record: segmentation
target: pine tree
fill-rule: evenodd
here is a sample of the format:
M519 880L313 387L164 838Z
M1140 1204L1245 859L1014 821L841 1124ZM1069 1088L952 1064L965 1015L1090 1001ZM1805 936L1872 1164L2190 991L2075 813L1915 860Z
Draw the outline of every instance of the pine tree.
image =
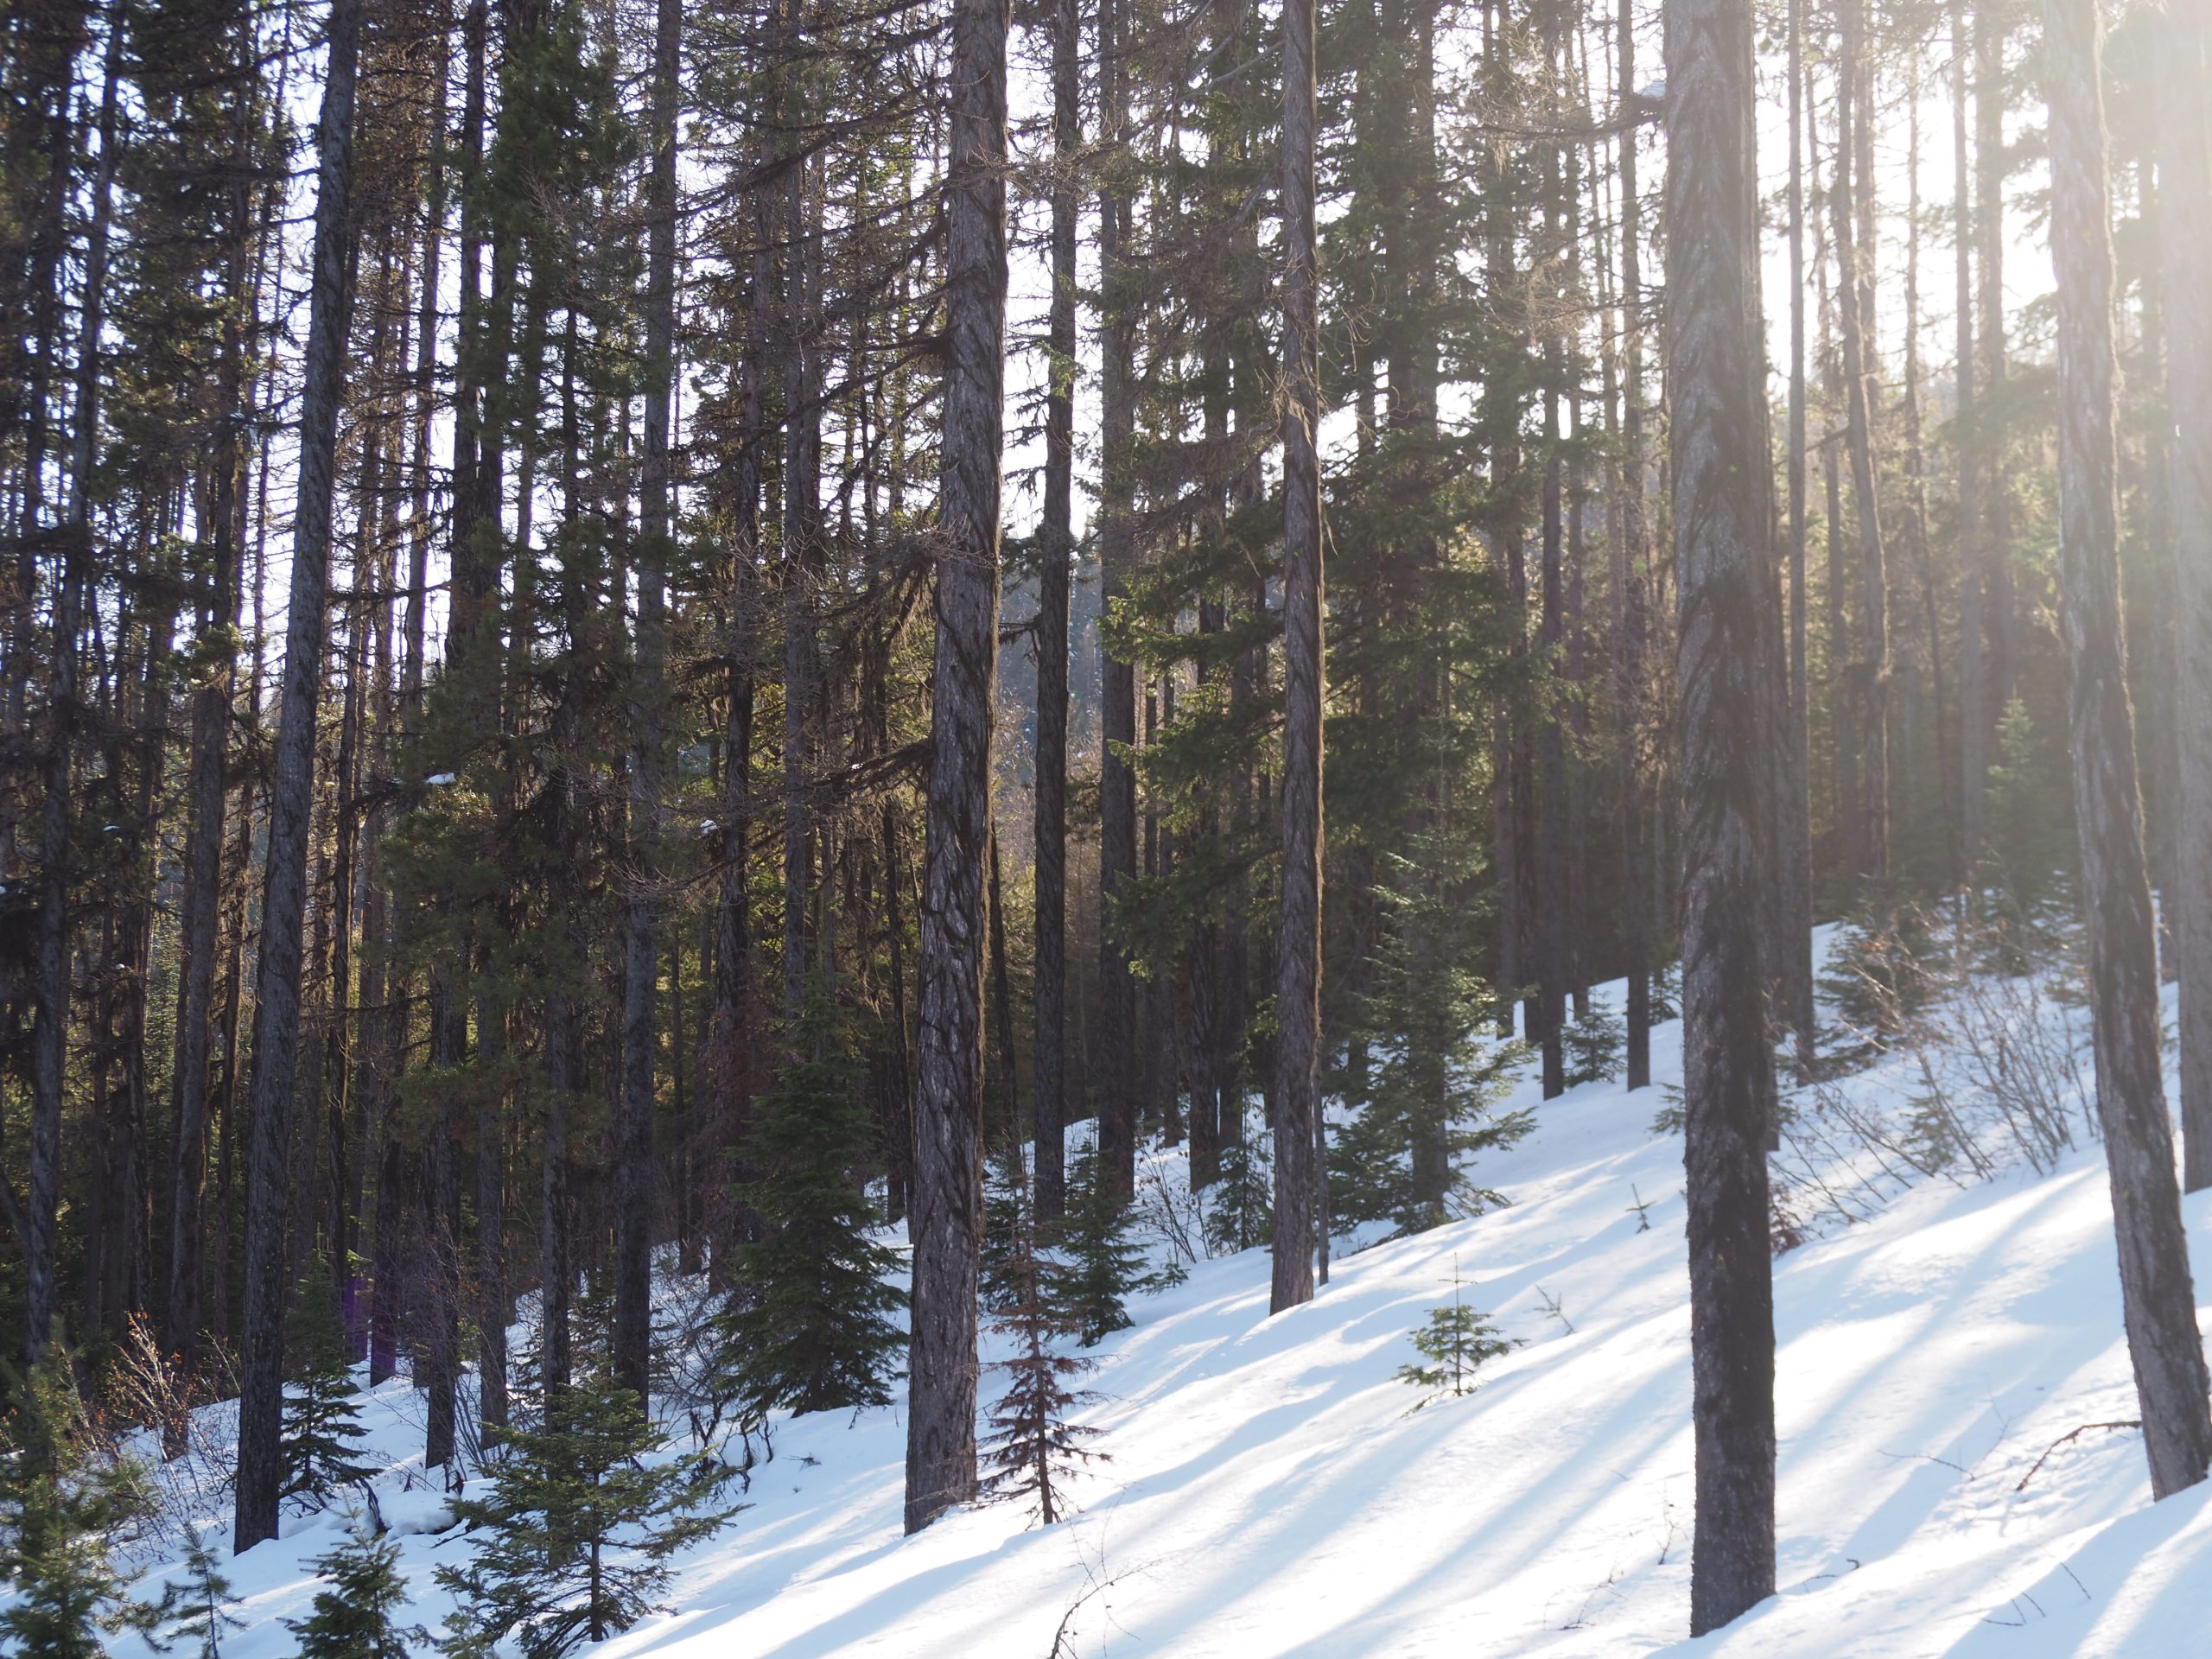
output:
M760 1217L760 1235L738 1250L736 1288L721 1322L721 1384L753 1421L779 1408L799 1414L884 1403L902 1338L891 1319L905 1299L886 1279L896 1263L892 1251L869 1236L871 1217L855 1176L871 1154L872 1127L861 1101L850 1026L827 988L817 984L807 995L792 1035L792 1054L771 1091L757 1103L744 1154L753 1177L737 1186L736 1196Z
M1208 1187L1205 1211L1208 1249L1217 1253L1233 1253L1269 1243L1272 1237L1272 1187L1270 1173L1252 1136L1241 1131L1233 1141L1225 1138L1219 1154L1217 1179Z
M429 1637L418 1626L397 1624L396 1618L407 1603L409 1586L397 1567L399 1550L396 1541L358 1526L349 1529L343 1541L309 1564L318 1579L329 1580L327 1586L317 1591L306 1619L285 1622L299 1644L298 1659L407 1659Z
M230 1611L237 1599L228 1578L220 1570L212 1546L195 1527L190 1531L183 1559L186 1577L181 1585L172 1585L162 1608L170 1624L166 1637L167 1650L175 1654L179 1642L192 1644L188 1650L200 1659L220 1659L223 1638L227 1633L246 1630L248 1623ZM373 1659L394 1659L393 1656L378 1655Z
M295 1306L290 1350L292 1376L286 1395L281 1448L283 1465L282 1497L311 1510L322 1509L340 1487L368 1480L375 1471L360 1459L361 1430L358 1397L335 1295L327 1268L313 1265L299 1288Z
M1465 1303L1461 1293L1462 1283L1455 1257L1452 1275L1453 1299L1450 1306L1436 1307L1410 1340L1430 1364L1402 1366L1395 1374L1398 1379L1424 1391L1424 1397L1411 1408L1416 1410L1436 1397L1464 1397L1475 1390L1477 1372L1481 1365L1510 1352L1518 1343L1502 1335L1486 1316Z
M17 1402L8 1417L4 1475L0 1475L0 1575L13 1582L16 1598L0 1614L0 1648L46 1659L100 1659L111 1637L126 1630L149 1631L160 1619L160 1609L129 1595L130 1578L113 1564L110 1551L112 1535L144 1513L149 1501L141 1471L133 1464L106 1460L92 1450L68 1354L52 1340L16 1393Z
M455 1517L479 1539L476 1552L464 1565L439 1567L437 1581L457 1599L442 1646L453 1659L486 1659L510 1637L529 1659L557 1659L586 1642L602 1642L653 1611L671 1573L670 1558L709 1535L735 1510L718 1502L728 1471L709 1454L695 1452L668 1457L665 1436L645 1417L635 1392L614 1377L596 1353L577 1379L548 1402L538 1425L511 1427L487 1476L484 1497L456 1501Z

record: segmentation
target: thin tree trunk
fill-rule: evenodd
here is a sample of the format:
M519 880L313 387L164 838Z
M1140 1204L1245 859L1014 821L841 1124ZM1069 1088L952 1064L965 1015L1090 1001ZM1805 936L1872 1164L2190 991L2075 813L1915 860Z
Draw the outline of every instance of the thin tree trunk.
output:
M1807 525L1808 414L1807 410L1803 157L1803 0L1792 0L1788 18L1789 149L1788 197L1790 284L1787 484L1789 591L1786 756L1783 791L1778 808L1782 959L1776 966L1784 1017L1795 1034L1799 1074L1808 1074L1815 1057L1816 1020L1812 944L1813 907L1809 788L1810 710L1808 658Z
M2201 302L2167 306L2167 402L2171 419L2170 512L2174 537L2176 699L2179 803L2176 867L2168 904L2177 946L2179 990L2179 1082L2186 1192L2212 1186L2212 318ZM2165 292L2177 299L2196 293L2212 262L2212 124L2206 109L2208 36L2202 6L2175 5L2167 10L2159 179L2161 256Z
M989 842L991 734L998 623L1001 422L1007 264L1003 159L1007 153L1007 0L956 0L953 18L950 126L947 175L946 358L939 529L946 550L937 568L936 632L919 972L921 1003L915 1135L913 1307L905 1527L912 1534L976 1491L976 1300L981 1236L983 870Z
M1665 14L1669 435L1679 620L1685 1126L1695 1464L1691 1636L1722 1627L1775 1591L1774 1338L1765 1146L1775 1104L1760 941L1762 843L1772 834L1762 642L1771 528L1766 480L1751 5L1745 0L1669 0Z
M1281 159L1283 364L1285 714L1281 804L1282 905L1278 950L1272 1313L1313 1300L1318 1176L1315 1156L1321 969L1323 640L1322 535L1318 442L1320 414L1315 206L1316 10L1313 0L1287 0L1283 20Z
M1984 443L1977 428L1974 273L1973 172L1968 144L1968 61L1970 51L1963 0L1951 0L1954 196L1953 215L1955 281L1955 382L1954 427L1958 433L1957 541L1961 565L1960 628L1961 854L1956 880L1969 880L1986 840L1985 808L1989 721L1982 613L1980 465Z
M648 1395L651 1345L653 1114L656 1021L658 858L662 730L664 725L664 586L671 545L671 408L674 376L677 156L682 15L678 0L658 0L650 118L653 147L648 177L649 208L641 520L635 559L639 609L633 652L635 742L629 757L629 825L632 868L625 916L621 1088L616 1139L618 1234L613 1338L613 1373L644 1402Z
M286 648L275 748L256 987L238 1444L233 1548L240 1552L276 1534L280 1476L283 1322L289 1286L284 1271L285 1220L299 1018L301 955L317 698L320 685L330 547L337 415L343 387L349 293L346 281L355 84L361 19L360 0L334 0L327 33L327 66L318 133L319 168Z
M1077 368L1077 315L1078 193L1075 173L1081 147L1079 0L1055 0L1052 16L1055 168L1052 202L1052 295L1048 313L1045 481L1038 621L1034 811L1033 1122L1035 1213L1040 1222L1057 1221L1065 1209L1066 826L1069 612L1073 552L1074 384Z
M2154 1497L2201 1482L2212 1459L2212 1420L2161 1072L2159 988L2119 603L2112 258L2099 22L2094 0L2044 0L2044 59L2050 115L2051 173L2050 238L2056 276L2061 629L2068 660L2069 726L2097 1064L2097 1100L2108 1161L2125 1317Z
M1647 466L1644 428L1642 283L1642 206L1637 169L1637 127L1630 124L1620 137L1620 153L1624 480L1620 506L1623 629L1618 648L1616 693L1622 728L1620 774L1624 971L1626 981L1625 1079L1630 1090L1650 1086L1650 928L1656 887L1647 822L1649 792L1643 754L1646 672L1644 656L1649 615L1650 535L1645 502ZM1620 0L1616 22L1619 86L1624 94L1637 86L1633 0Z

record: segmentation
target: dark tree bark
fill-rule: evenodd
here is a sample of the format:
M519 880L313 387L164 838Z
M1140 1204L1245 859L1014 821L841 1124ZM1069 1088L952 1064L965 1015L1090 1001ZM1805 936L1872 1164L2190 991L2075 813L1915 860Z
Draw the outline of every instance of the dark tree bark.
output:
M117 141L118 93L123 55L123 18L111 16L98 130L100 141L86 244L79 360L67 466L68 505L61 532L53 608L48 728L41 764L41 836L35 954L35 1000L25 1277L27 1363L36 1363L49 1337L54 1303L67 1028L70 1006L68 891L73 741L79 713L79 639L91 559L91 481L97 447L101 334Z
M1315 1156L1321 966L1323 645L1322 539L1318 440L1319 406L1315 186L1315 8L1312 0L1289 0L1284 13L1282 57L1283 371L1285 714L1281 824L1282 855L1281 924L1278 944L1271 1313L1312 1300L1318 1178Z
M1034 1202L1039 1220L1056 1220L1065 1210L1065 869L1069 610L1073 542L1074 383L1076 378L1078 190L1075 174L1080 149L1080 13L1077 0L1056 0L1052 12L1054 176L1051 208L1052 293L1047 323L1048 376L1041 561L1037 634L1037 731L1035 739L1033 1046Z
M2050 238L2056 276L2061 631L2068 662L2069 728L2097 1065L2097 1099L2110 1176L2125 1318L2154 1497L2201 1482L2212 1459L2212 1421L2162 1077L2158 978L2119 601L2112 252L2099 22L2094 0L2045 0L2044 54L2051 157Z
M1777 866L1780 880L1777 982L1783 1017L1795 1035L1800 1074L1808 1073L1814 1058L1816 1025L1812 940L1813 912L1809 787L1810 710L1808 658L1806 326L1804 267L1803 112L1803 0L1791 0L1788 29L1789 151L1788 198L1790 283L1789 398L1786 469L1789 585L1788 683L1783 795L1777 804Z
M632 662L634 745L629 757L629 827L632 867L625 915L621 1084L616 1135L617 1243L613 1344L614 1375L644 1401L648 1395L652 1321L651 1267L658 940L657 929L662 734L665 721L665 576L671 552L671 406L674 374L677 157L682 14L678 0L658 0L650 116L653 149L648 172L648 269L645 302L645 373L639 539L634 557L639 605Z
M1134 1190L1137 1100L1136 992L1118 907L1137 870L1135 785L1130 757L1136 742L1136 691L1134 668L1102 643L1101 891L1097 1128L1100 1169L1125 1195ZM1111 180L1101 196L1099 241L1102 286L1100 554L1105 613L1110 615L1122 599L1135 554L1130 446L1135 429L1134 297L1122 257L1130 212L1121 181ZM1101 143L1112 147L1125 142L1128 117L1124 64L1127 0L1102 0L1100 16Z
M2165 307L2167 404L2171 422L2169 512L2174 537L2176 712L2180 826L2169 908L2177 947L2179 991L2179 1081L2186 1191L2212 1186L2212 318L2202 303L2182 302ZM2158 218L2164 293L2177 299L2196 293L2212 264L2212 122L2206 111L2208 33L2202 7L2177 3L2166 10Z
M1678 583L1686 1162L1696 1462L1691 1623L1694 1637L1726 1624L1775 1591L1774 1346L1765 1142L1776 1105L1761 959L1761 845L1773 833L1762 671L1770 536L1758 253L1752 8L1746 0L1669 0L1665 11L1668 346L1675 550Z
M289 1287L284 1262L287 1186L299 1023L302 937L313 779L315 721L321 675L330 545L337 416L343 386L350 294L346 278L356 72L361 23L360 0L334 0L327 33L327 67L318 133L319 164L287 635L273 766L256 986L245 1245L245 1282L233 1549L242 1551L276 1534L279 1491L284 1310Z
M1631 123L1621 136L1619 151L1623 395L1623 449L1618 573L1622 590L1622 629L1617 649L1616 699L1622 728L1619 767L1624 964L1626 984L1625 1079L1630 1090L1650 1086L1650 923L1655 900L1652 857L1646 820L1649 793L1643 760L1646 647L1649 613L1650 533L1646 509L1647 447L1644 424L1642 214L1637 166L1638 128ZM1636 86L1633 0L1620 0L1616 22L1619 86Z
M914 1263L905 1529L911 1534L974 1495L976 1481L976 1300L981 1237L983 876L990 832L990 753L998 612L1004 316L1007 280L1005 193L1008 0L956 0L953 18L950 126L947 175L946 362L931 729L920 944L920 1007L912 1223Z
M1872 428L1872 376L1866 324L1872 312L1870 261L1874 238L1872 224L1854 210L1854 156L1872 140L1865 131L1860 82L1866 71L1862 0L1840 0L1839 18L1841 32L1837 99L1839 128L1833 181L1831 218L1838 267L1838 306L1847 413L1847 434L1860 553L1859 652L1847 669L1847 690L1858 726L1856 747L1860 788L1848 874L1880 885L1887 876L1889 840L1887 604L1885 551ZM1861 178L1857 202L1862 207L1871 194L1871 180Z

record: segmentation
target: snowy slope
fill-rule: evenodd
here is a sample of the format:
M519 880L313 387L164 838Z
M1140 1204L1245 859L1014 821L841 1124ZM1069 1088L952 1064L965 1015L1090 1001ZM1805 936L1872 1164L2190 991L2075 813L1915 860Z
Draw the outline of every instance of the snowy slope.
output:
M1679 1136L1652 1130L1661 1094L1592 1085L1538 1109L1535 1135L1479 1167L1510 1208L1343 1258L1314 1304L1270 1320L1263 1254L1198 1263L1183 1287L1132 1305L1137 1325L1103 1344L1091 1419L1111 1459L1079 1484L1076 1519L1041 1530L1008 1505L957 1512L913 1540L899 1536L904 1430L898 1408L781 1424L741 1515L686 1560L667 1613L600 1649L609 1659L852 1655L1039 1659L1055 1652L1139 1656L1702 1655L2051 1659L2055 1655L2212 1656L2212 1624L2201 1612L2212 1563L2212 1492L2151 1504L2139 1434L2096 1428L2052 1452L2024 1491L2015 1489L2039 1455L2074 1427L2133 1415L2102 1166L2094 1146L2066 1155L2055 1174L1914 1185L1859 1225L1837 1227L1778 1259L1781 1595L1719 1636L1686 1643L1692 1455ZM1408 1332L1450 1295L1455 1265L1471 1300L1526 1345L1486 1369L1479 1394L1409 1412ZM321 1519L232 1565L254 1628L229 1650L245 1659L290 1654L278 1617L300 1615L313 1590L302 1563L334 1540ZM411 1532L404 1560L424 1591L413 1616L435 1627L446 1609L429 1570L467 1547L456 1535ZM402 1468L380 1485L386 1518L435 1529L441 1504ZM2188 1205L2199 1291L2212 1285L2212 1194ZM393 1447L420 1446L403 1383L378 1397ZM1655 1071L1678 1077L1678 1027L1656 1033ZM1894 1065L1852 1087L1905 1090Z

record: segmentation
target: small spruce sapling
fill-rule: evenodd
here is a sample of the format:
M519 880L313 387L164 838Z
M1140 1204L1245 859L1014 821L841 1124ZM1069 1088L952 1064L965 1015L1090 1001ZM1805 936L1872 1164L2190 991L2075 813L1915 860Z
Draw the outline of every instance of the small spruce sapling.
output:
M327 1266L317 1262L298 1287L289 1330L293 1375L286 1391L280 1447L283 1465L281 1494L308 1511L323 1509L340 1488L368 1480L374 1472L360 1458L361 1428L357 1393L337 1300Z
M1410 1336L1414 1345L1430 1364L1401 1366L1396 1377L1424 1392L1412 1411L1440 1397L1463 1397L1475 1391L1477 1371L1483 1363L1510 1352L1518 1343L1502 1335L1486 1317L1465 1303L1456 1256L1452 1280L1454 1298L1449 1306L1434 1308L1423 1325Z
M421 1627L397 1624L397 1618L407 1604L407 1583L398 1569L399 1549L395 1541L380 1536L356 1522L339 1545L311 1562L312 1570L328 1583L316 1592L306 1619L284 1621L299 1644L298 1659L408 1659L429 1636Z
M705 1537L736 1510L718 1502L730 1471L704 1452L664 1458L665 1437L645 1415L635 1394L612 1376L603 1354L581 1363L577 1379L547 1402L537 1427L512 1427L502 1438L502 1456L489 1466L480 1497L455 1502L455 1517L481 1540L466 1564L439 1567L438 1580L456 1599L442 1646L451 1659L486 1659L511 1636L528 1659L553 1659L626 1630L652 1611L671 1575L670 1558Z
M1564 1080L1568 1087L1616 1080L1620 1076L1625 1038L1624 1023L1594 1001L1581 1015L1570 1021L1562 1031L1565 1065Z
M1102 1175L1094 1146L1086 1145L1078 1152L1068 1173L1066 1208L1058 1238L1067 1262L1058 1278L1058 1293L1084 1348L1095 1345L1107 1335L1131 1325L1124 1300L1130 1294L1156 1288L1157 1280L1144 1272L1145 1248L1134 1237L1132 1216Z
M1208 1250L1217 1255L1230 1254L1272 1243L1272 1177L1266 1160L1261 1156L1248 1128L1233 1141L1219 1150L1217 1178L1205 1192L1204 1227Z
M1030 1498L1043 1525L1052 1525L1065 1511L1065 1481L1082 1464L1103 1457L1083 1444L1098 1431L1068 1421L1071 1411L1096 1399L1096 1395L1071 1387L1071 1380L1092 1370L1094 1361L1062 1351L1061 1344L1083 1334L1084 1320L1063 1300L1065 1264L1055 1259L1043 1237L1024 1181L1012 1185L999 1274L1000 1297L990 1328L1013 1340L1013 1356L989 1366L1008 1377L1007 1389L990 1409L988 1431L979 1448L984 1495L1001 1499Z
M892 1319L906 1298L887 1279L897 1265L893 1253L870 1236L872 1217L855 1175L869 1160L874 1131L858 1088L861 1072L849 1023L830 992L817 985L809 992L792 1036L793 1056L757 1107L746 1139L745 1161L754 1174L733 1191L761 1219L760 1235L740 1248L734 1276L738 1288L719 1321L721 1382L749 1421L784 1408L798 1414L887 1403L905 1337Z
M247 1629L247 1623L230 1611L238 1599L227 1577L221 1570L213 1547L195 1527L189 1529L183 1560L185 1575L181 1582L172 1584L161 1608L168 1628L162 1646L166 1652L177 1653L180 1643L191 1644L182 1649L198 1659L221 1659L223 1638L228 1634Z
M41 1659L99 1659L109 1649L109 1639L127 1630L150 1632L162 1618L162 1608L130 1597L130 1577L113 1565L111 1537L149 1512L149 1498L143 1472L134 1463L108 1459L95 1451L70 1360L56 1334L16 1392L16 1403L6 1421L4 1465L0 1464L0 1576L12 1581L16 1597L0 1614L0 1651L37 1656Z

